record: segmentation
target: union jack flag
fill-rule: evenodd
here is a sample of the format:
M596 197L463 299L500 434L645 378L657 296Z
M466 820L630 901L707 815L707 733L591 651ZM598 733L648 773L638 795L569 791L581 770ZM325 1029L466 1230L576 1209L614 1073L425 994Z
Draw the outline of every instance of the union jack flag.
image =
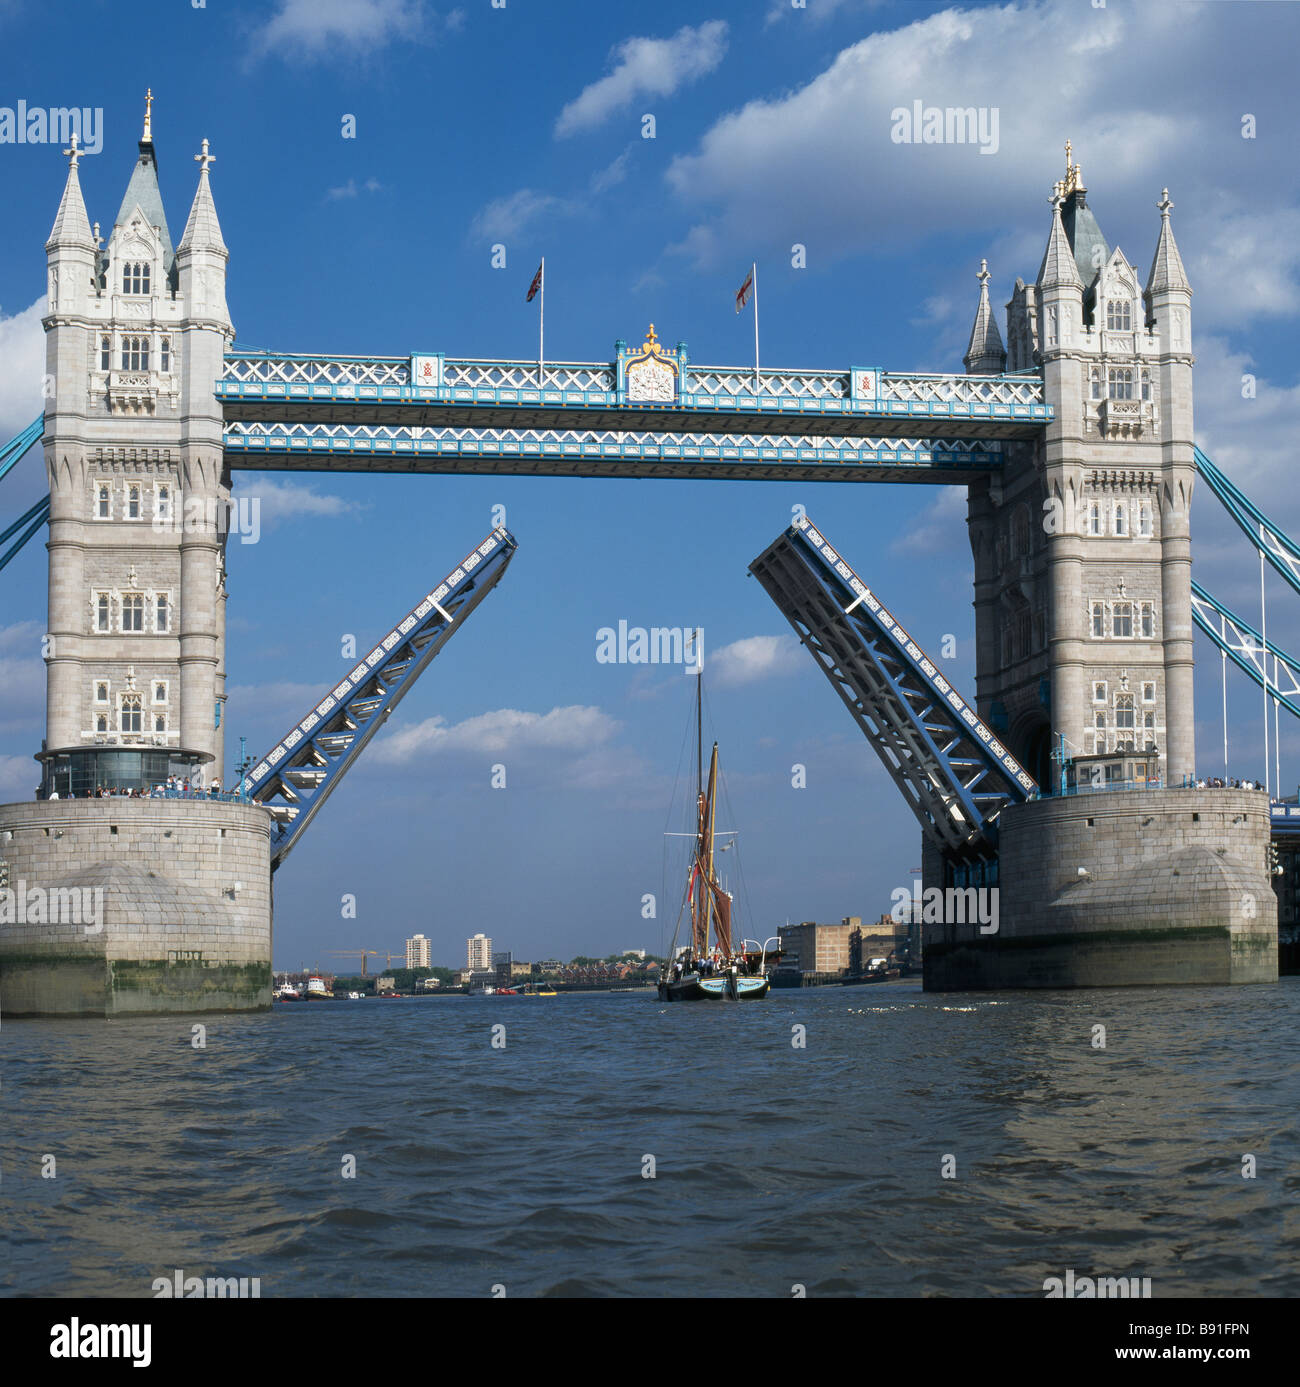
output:
M543 283L544 265L544 259L538 269L532 281L526 297L526 302L531 302L542 287Z

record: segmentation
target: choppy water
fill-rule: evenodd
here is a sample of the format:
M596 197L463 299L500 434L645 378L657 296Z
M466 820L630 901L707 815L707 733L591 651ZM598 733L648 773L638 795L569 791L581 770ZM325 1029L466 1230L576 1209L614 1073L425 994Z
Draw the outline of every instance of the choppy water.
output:
M797 1282L810 1294L1041 1296L1048 1275L1150 1276L1153 1295L1300 1295L1300 1066L1300 979L1275 986L932 996L913 983L777 992L762 1004L663 1006L647 994L283 1004L268 1015L207 1018L207 1049L191 1047L191 1017L104 1022L5 1021L0 1032L0 1289L7 1294L149 1295L157 1275L260 1276L263 1295L314 1295L532 1295L789 1295ZM1257 1179L1241 1178L1243 1153L1257 1157ZM57 1178L40 1178L43 1154L56 1156ZM490 1048L495 1022L506 1025L506 1049ZM956 1179L940 1178L944 1154L956 1157ZM344 1154L356 1156L356 1179L341 1178ZM1090 1044L1096 1023L1107 1027L1105 1050ZM806 1026L806 1049L791 1046L794 1026Z

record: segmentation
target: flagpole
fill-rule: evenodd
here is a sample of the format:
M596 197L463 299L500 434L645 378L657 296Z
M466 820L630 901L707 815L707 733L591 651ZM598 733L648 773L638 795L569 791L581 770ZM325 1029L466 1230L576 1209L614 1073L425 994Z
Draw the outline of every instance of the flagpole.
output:
M545 260L544 255L541 260L541 278L539 328L539 391L543 386L544 336L545 267Z
M756 262L752 262L751 275L753 284L754 312L755 356L755 374L754 387L756 396L759 390L759 339Z

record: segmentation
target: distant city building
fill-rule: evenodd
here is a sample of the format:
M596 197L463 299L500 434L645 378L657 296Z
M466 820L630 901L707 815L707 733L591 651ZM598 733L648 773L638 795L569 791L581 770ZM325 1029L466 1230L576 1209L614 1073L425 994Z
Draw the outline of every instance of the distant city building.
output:
M377 992L390 991L395 990L396 986L395 978L390 975L385 975L377 978L375 986Z
M422 934L418 934L406 941L406 967L409 969L431 967L430 945L431 941Z
M543 959L536 964L537 969L542 972L557 972L566 966L562 961L555 959Z
M623 951L623 957L633 956L643 961L646 959L646 949L628 949Z
M492 939L480 932L467 940L467 971L485 971L491 969L492 959Z
M859 970L873 957L887 956L892 952L901 952L907 943L908 929L907 924L896 924L888 915L863 929L861 917L849 916L836 925L808 922L781 928L782 966L803 972L836 973L850 969Z
M504 986L508 986L512 976L512 953L508 951L498 951L492 953L492 969L498 983Z

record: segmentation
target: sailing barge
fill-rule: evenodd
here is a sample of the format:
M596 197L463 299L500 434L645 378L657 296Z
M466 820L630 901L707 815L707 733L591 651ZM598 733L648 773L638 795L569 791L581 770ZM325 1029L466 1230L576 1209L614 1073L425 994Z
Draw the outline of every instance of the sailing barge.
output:
M750 1000L765 997L771 987L767 963L779 956L779 937L770 938L762 947L757 941L742 939L733 946L732 895L718 882L715 870L716 802L718 778L718 744L713 744L707 783L704 779L702 759L702 673L696 676L697 772L697 817L694 848L688 874L684 909L690 908L691 942L678 948L676 929L668 967L657 988L661 1001ZM774 944L777 948L769 955L766 944Z

